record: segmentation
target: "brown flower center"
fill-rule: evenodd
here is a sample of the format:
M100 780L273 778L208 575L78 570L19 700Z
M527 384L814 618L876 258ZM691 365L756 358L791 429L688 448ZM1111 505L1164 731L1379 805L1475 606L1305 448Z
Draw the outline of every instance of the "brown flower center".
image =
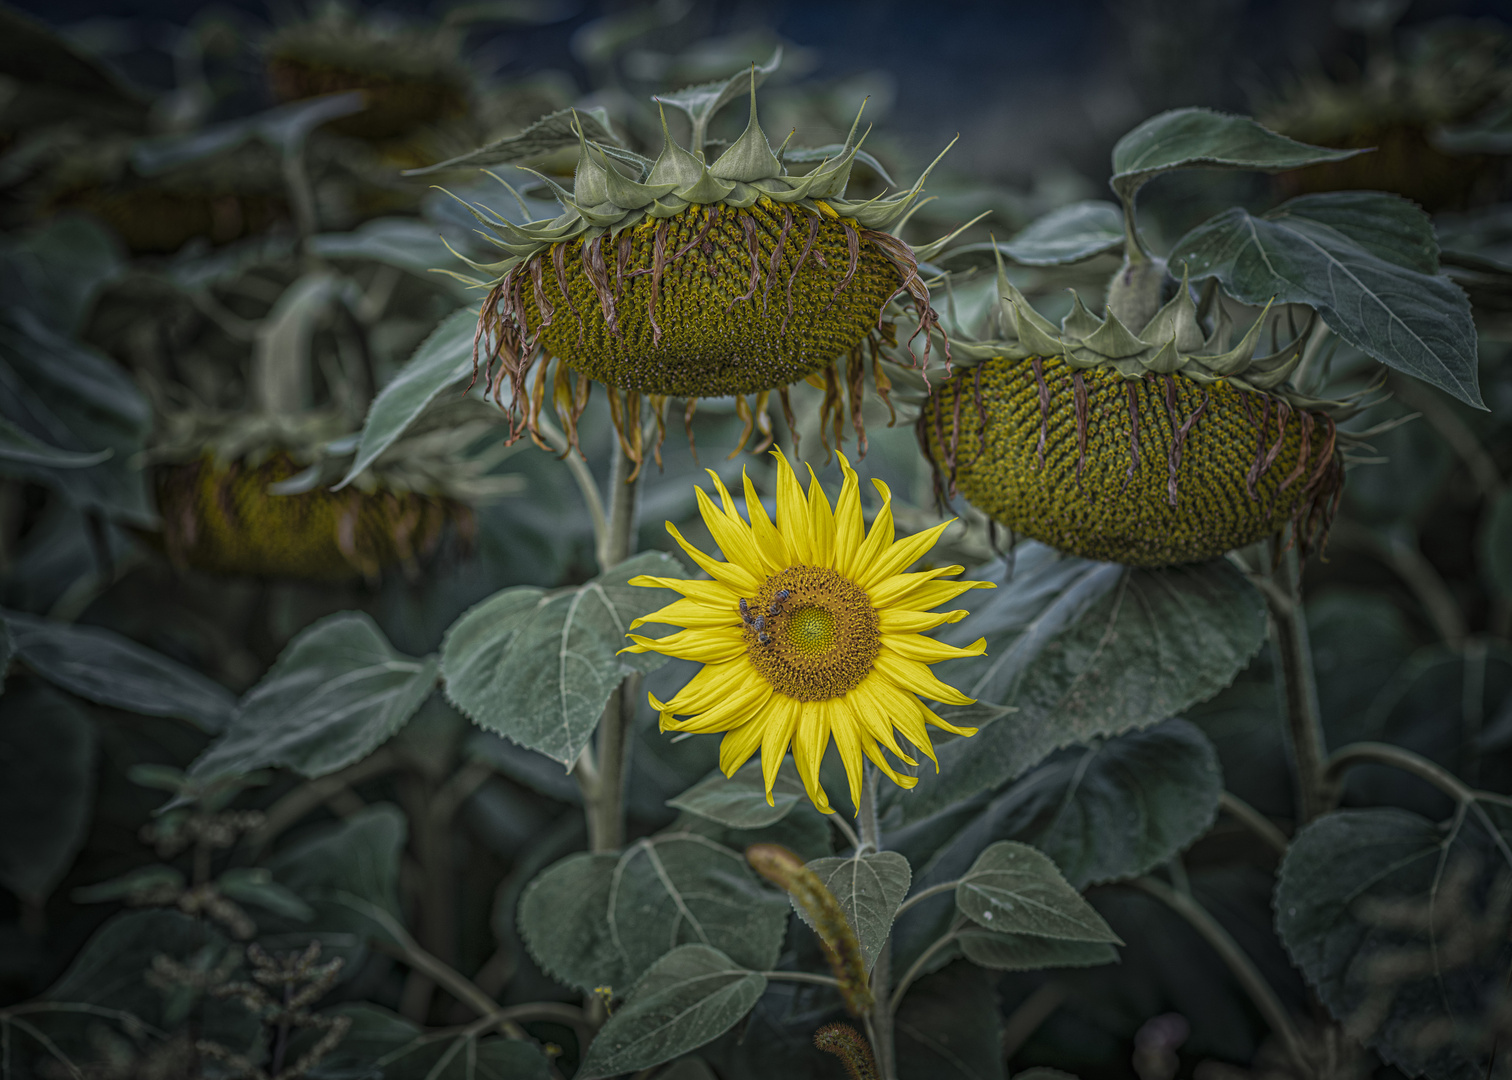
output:
M793 566L769 577L754 598L748 598L742 611L748 654L755 669L780 693L802 702L839 698L860 684L870 672L880 647L879 618L867 595L859 586L832 570L809 566Z

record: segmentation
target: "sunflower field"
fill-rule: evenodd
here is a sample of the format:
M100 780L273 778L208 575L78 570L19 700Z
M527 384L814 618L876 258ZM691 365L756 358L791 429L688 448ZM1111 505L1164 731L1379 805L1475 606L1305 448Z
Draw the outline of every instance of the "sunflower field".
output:
M0 1080L1512 1080L1512 13L1475 0L1070 0L1063 4L494 0L423 5L154 3L0 7Z

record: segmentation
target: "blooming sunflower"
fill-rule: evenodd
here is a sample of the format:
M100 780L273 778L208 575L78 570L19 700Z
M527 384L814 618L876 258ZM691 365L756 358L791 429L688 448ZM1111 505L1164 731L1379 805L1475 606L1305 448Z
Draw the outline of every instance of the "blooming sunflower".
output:
M630 584L676 590L683 598L631 624L662 623L686 628L659 640L630 633L629 653L654 651L706 665L668 703L649 696L663 731L724 732L719 767L730 776L760 748L768 803L778 769L790 743L804 786L818 810L834 812L819 781L819 768L832 735L846 770L853 800L859 811L863 754L899 786L912 788L918 778L897 772L881 748L911 766L916 764L896 738L898 732L939 766L927 730L928 724L965 737L977 730L949 724L919 698L953 706L974 702L933 676L930 663L984 654L985 638L963 649L922 636L922 632L963 619L966 611L930 611L972 588L991 588L988 582L941 580L963 572L963 566L946 566L904 574L937 540L949 522L895 542L890 490L882 481L873 481L884 502L868 534L863 525L858 477L842 455L844 484L834 509L813 474L806 496L786 457L774 451L778 463L775 523L769 518L748 476L744 481L747 520L741 517L727 488L711 470L720 505L698 488L700 513L728 561L720 562L689 544L669 521L667 530L712 581L639 576Z

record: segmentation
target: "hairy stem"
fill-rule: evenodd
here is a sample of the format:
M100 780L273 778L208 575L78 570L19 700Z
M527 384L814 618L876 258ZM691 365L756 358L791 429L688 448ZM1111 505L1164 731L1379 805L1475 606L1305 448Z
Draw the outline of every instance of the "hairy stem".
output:
M1289 842L1284 833L1251 805L1226 790L1220 794L1219 807L1242 824L1279 855L1285 856Z
M894 1004L889 996L890 982L891 939L884 943L872 969L871 984L875 1004L869 1017L868 1031L872 1035L873 1049L881 1080L897 1080L893 1018ZM876 773L868 763L864 768L859 814L860 845L857 854L868 848L874 851L882 851L882 839L877 817Z
M1302 1041L1284 1006L1250 959L1222 926L1191 896L1177 891L1153 878L1145 877L1132 880L1131 884L1158 899L1187 921L1219 955L1246 992L1284 1046L1302 1077L1313 1076L1313 1071L1304 1054Z
M261 853L280 834L317 807L339 796L350 787L376 778L400 767L403 763L399 754L390 747L382 747L358 762L339 771L304 783L281 798L266 812L263 824L248 836L254 853Z
M1299 825L1305 824L1329 809L1331 801L1324 765L1327 755L1307 628L1301 600L1298 560L1295 546L1283 552L1279 551L1280 538L1272 538L1268 543L1273 583L1288 602L1283 605L1266 592L1270 637L1275 660L1278 694L1288 732L1297 789Z
M581 453L570 446L568 438L543 414L539 419L539 428L544 438L561 454L578 487L591 521L595 539L595 550L600 562L600 570L608 568L603 563L608 537L608 523L602 499L591 471Z
M596 763L598 772L590 784L579 778L583 786L591 852L612 852L624 845L624 790L633 723L639 702L640 676L628 676L611 695L598 727ZM637 468L616 442L611 469L607 523L598 555L601 568L606 571L624 561L634 552L637 522L639 481L630 479ZM639 417L627 418L627 422L639 423Z

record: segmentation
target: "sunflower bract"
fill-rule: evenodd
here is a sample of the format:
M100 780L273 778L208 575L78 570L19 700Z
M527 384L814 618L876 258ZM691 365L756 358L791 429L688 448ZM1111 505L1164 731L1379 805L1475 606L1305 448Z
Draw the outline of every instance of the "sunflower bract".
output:
M801 778L816 807L833 812L819 778L820 765L832 736L847 773L853 801L858 809L864 757L899 785L911 789L918 779L899 772L886 755L917 765L897 735L934 761L928 725L966 736L976 731L946 722L919 698L953 706L973 701L934 677L928 665L947 659L983 655L985 639L961 649L923 636L923 632L964 618L966 611L932 612L935 608L986 582L942 580L963 572L959 565L906 573L933 545L949 523L895 541L889 488L873 480L884 502L869 532L863 526L859 479L842 455L843 489L833 508L813 475L806 495L785 456L774 452L778 464L776 522L769 518L748 476L745 480L745 519L722 482L711 472L720 503L697 491L701 515L728 561L717 561L685 541L669 522L668 531L712 580L637 577L632 584L676 590L683 598L631 624L662 623L686 628L659 640L631 633L628 652L657 652L706 665L665 704L652 697L663 731L724 732L719 766L729 776L760 749L768 802L781 761L790 746Z

